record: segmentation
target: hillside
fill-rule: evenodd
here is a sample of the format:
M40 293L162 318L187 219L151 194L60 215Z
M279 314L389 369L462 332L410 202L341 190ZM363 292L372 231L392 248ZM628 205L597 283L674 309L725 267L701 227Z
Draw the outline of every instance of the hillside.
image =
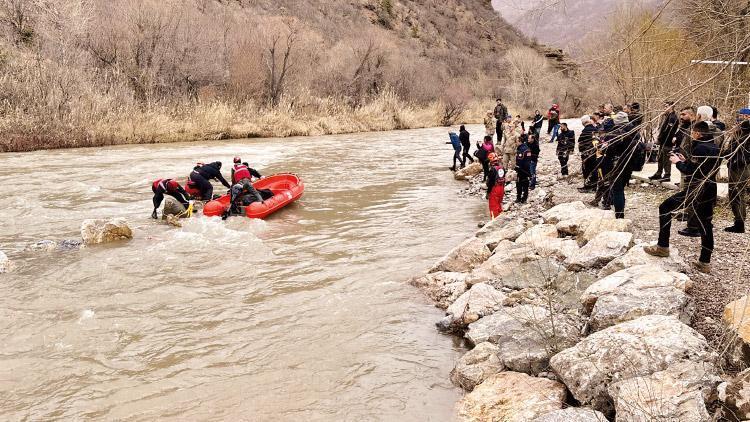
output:
M642 5L648 7L658 7L664 0L635 0L624 3L618 0L492 0L493 6L504 18L527 36L540 42L558 47L568 51L576 49L576 43L584 37L600 32L606 27L608 20L617 8L625 6L632 8Z
M491 105L493 96L510 93L508 51L516 49L515 57L540 56L526 47L531 43L493 10L490 0L352 0L344 2L329 0L146 0L135 2L124 0L20 0L0 3L0 132L0 150L23 150L44 147L221 138L228 137L333 133L453 123L457 118L478 119L482 108ZM455 106L467 113L445 114ZM535 67L546 67L544 59Z

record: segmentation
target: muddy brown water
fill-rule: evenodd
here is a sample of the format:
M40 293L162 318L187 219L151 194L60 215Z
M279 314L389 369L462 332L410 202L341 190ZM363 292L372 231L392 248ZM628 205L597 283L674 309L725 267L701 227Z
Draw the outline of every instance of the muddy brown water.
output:
M15 271L0 276L0 420L275 420L449 421L461 392L451 385L447 375L463 349L451 337L438 334L433 325L442 314L407 281L465 238L487 214L483 202L456 196L462 185L451 178L447 170L452 154L444 128L354 135L80 149L0 155L0 183L4 188L4 204L0 210L0 248L16 263ZM265 174L286 171L298 173L307 184L304 198L268 220L193 218L178 230L150 220L150 181L160 177L184 177L197 160L229 162L238 154ZM125 216L135 231L133 241L66 252L26 252L23 248L38 240L76 238L82 219Z

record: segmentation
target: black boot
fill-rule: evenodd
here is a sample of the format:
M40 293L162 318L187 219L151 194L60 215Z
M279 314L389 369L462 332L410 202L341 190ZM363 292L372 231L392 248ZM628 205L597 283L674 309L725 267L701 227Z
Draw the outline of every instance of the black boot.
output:
M724 230L725 232L734 233L745 233L745 231L744 222L740 221L735 221L734 225L726 228Z
M648 177L649 180L655 180L662 179L662 178L661 174L655 174L653 175Z
M678 231L678 234L688 237L700 237L702 233L698 230L694 228L690 227L685 227L687 228Z

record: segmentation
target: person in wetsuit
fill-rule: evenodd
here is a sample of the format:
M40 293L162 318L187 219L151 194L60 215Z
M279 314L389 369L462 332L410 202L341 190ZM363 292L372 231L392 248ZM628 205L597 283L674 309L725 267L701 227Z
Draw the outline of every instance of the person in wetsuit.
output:
M157 219L157 210L160 206L164 198L164 195L168 195L174 198L186 208L189 206L188 194L178 182L172 179L158 179L152 183L152 191L154 192L153 201L154 209L152 213L152 218Z
M222 163L218 161L200 166L196 166L190 174L190 179L196 186L200 192L200 199L209 200L213 199L213 187L209 180L215 179L222 183L226 188L230 189L231 185L224 179L221 173L221 169Z

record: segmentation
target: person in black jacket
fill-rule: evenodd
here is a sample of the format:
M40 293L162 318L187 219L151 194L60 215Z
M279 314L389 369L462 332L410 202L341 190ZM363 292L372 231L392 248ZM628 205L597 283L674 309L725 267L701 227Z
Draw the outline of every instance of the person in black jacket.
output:
M515 168L517 176L516 188L517 192L517 196L516 203L526 203L528 197L529 185L531 173L531 151L529 147L526 143L521 142L517 148Z
M689 208L693 209L700 223L701 239L701 250L698 262L693 263L694 268L705 273L710 273L710 261L714 246L714 240L712 220L713 212L717 197L716 174L721 163L720 151L714 142L712 130L706 122L699 122L693 126L691 136L693 140L691 159L687 160L684 155L676 153L671 154L671 162L675 164L678 170L687 176L686 184L684 189L668 198L659 207L659 238L656 245L644 247L644 251L651 255L659 257L666 257L670 256L669 243L672 217L672 213L680 209Z
M525 139L529 139L527 143L531 153L530 172L530 181L529 190L534 190L536 186L537 180L537 175L536 171L538 163L540 152L539 137L532 133Z
M729 199L734 218L734 225L723 229L727 232L734 233L744 233L747 209L746 196L750 190L750 108L742 108L738 114L738 126L734 129L734 133L729 137L725 153L728 158L729 184Z
M584 115L581 120L584 127L578 139L578 146L581 157L582 171L582 176L584 180L584 185L578 190L581 192L590 192L594 190L597 184L598 174L595 170L596 162L596 148L594 144L594 139L596 135L597 131L595 124L590 116Z
M624 212L626 200L624 190L628 183L632 174L632 170L631 161L638 142L640 141L639 136L638 127L629 124L628 115L624 112L618 112L613 119L615 125L612 131L603 137L602 142L607 156L613 165L611 172L611 187L610 192L612 204L615 209L615 217L619 219L624 218Z
M539 110L535 110L535 114L532 121L530 128L532 133L536 138L538 144L543 125L544 117Z
M674 108L674 102L668 100L665 104L665 109L662 115L657 139L657 143L659 150L657 159L658 163L658 167L656 173L648 178L652 180L663 181L670 181L671 177L671 170L670 153L674 145L673 141L677 133L679 126L678 118Z
M488 158L490 153L494 150L493 139L492 135L487 135L484 137L484 141L481 145L477 143L477 150L473 153L482 166L483 170L483 183L487 180L489 173L490 168L489 167L490 163Z
M461 161L462 163L460 167L465 168L467 158L472 164L475 160L470 156L469 151L471 146L470 137L470 133L466 130L464 125L460 125L459 139L463 149Z
M190 180L195 183L200 192L200 198L204 200L211 200L213 195L213 186L209 181L213 179L217 180L223 184L228 190L232 186L222 177L221 170L222 163L218 161L212 163L196 166L190 174Z
M568 168L568 162L570 154L575 150L575 132L569 129L567 123L561 123L560 131L558 137L558 143L556 151L561 167L561 174L566 177L569 173Z

